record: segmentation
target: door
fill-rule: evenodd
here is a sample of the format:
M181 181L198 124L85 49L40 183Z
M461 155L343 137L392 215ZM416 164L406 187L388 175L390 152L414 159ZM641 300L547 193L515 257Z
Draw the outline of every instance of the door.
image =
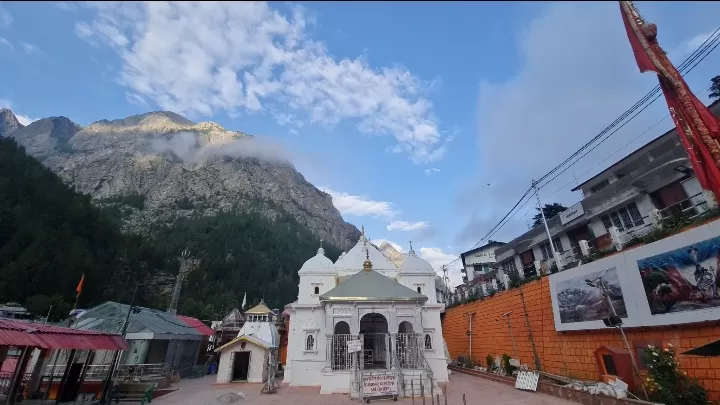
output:
M247 381L248 377L248 373L250 356L250 352L235 352L234 354L232 378L233 381Z
M69 402L74 401L78 394L80 387L80 377L83 367L84 363L73 363L67 376L65 383L65 387L63 387L59 402Z

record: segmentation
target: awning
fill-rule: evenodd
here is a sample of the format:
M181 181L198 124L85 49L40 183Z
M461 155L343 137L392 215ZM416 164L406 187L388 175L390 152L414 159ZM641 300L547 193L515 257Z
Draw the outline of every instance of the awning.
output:
M188 325L195 329L196 331L205 336L215 336L215 331L196 318L185 316L179 315L175 315L180 319Z
M0 346L29 346L47 349L114 350L128 350L127 341L120 335L61 327L57 326L7 319L1 319L0 324Z
M713 357L720 356L720 340L692 349L681 354L687 355L691 355L709 357Z

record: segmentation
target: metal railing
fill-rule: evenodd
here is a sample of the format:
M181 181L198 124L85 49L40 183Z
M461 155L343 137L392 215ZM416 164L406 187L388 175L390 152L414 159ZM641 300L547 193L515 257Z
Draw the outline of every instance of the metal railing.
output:
M397 366L402 369L417 369L425 367L422 360L423 335L414 333L399 333L391 336L392 346L397 354L395 357L398 361Z
M171 370L162 363L154 364L122 364L117 367L115 377L124 379L128 378L137 379L141 379L149 377L166 376L171 375ZM92 365L88 365L85 380L98 381L104 380L107 376L110 368L110 364L96 364ZM65 372L65 365L57 365L47 364L43 377L53 376L62 378Z
M343 334L330 334L325 336L328 343L326 347L326 364L329 369L333 371L348 371L353 369L357 360L357 353L348 353L347 346L347 342L360 339L359 335Z

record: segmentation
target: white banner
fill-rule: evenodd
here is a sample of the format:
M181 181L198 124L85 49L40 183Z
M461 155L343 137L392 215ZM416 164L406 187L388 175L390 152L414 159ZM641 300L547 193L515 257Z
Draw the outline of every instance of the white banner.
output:
M393 396L398 394L397 383L397 374L363 374L362 379L362 392L364 397Z

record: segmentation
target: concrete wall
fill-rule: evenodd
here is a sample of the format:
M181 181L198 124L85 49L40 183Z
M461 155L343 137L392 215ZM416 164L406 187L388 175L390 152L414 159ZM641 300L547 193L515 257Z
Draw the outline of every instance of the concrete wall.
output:
M250 342L245 342L245 348L241 350L241 341L227 348L221 353L216 380L218 384L229 383L232 381L233 369L233 353L244 352L250 352L248 375L248 382L253 383L259 383L263 382L263 374L267 367L265 356L266 349Z

